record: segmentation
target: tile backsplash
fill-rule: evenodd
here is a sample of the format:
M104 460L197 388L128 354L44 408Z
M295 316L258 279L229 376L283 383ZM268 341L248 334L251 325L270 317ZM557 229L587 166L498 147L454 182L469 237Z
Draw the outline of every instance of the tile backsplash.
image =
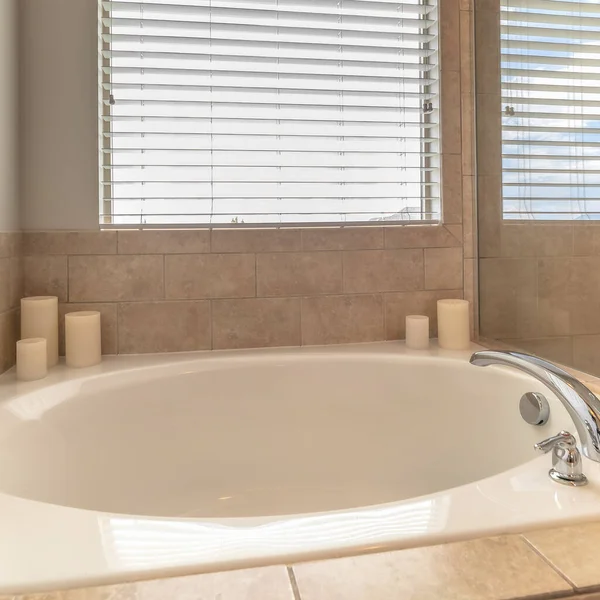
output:
M390 340L404 337L404 316L415 312L427 314L432 318L432 335L436 334L435 310L437 298L463 298L463 233L460 226L408 226L360 228L189 230L56 231L23 233L23 290L26 295L58 295L63 329L64 313L76 310L99 310L102 314L103 350L104 354L164 352L235 348L312 345Z
M15 345L19 335L19 301L22 294L23 278L21 252L21 234L14 232L0 232L0 374L14 364L15 356Z

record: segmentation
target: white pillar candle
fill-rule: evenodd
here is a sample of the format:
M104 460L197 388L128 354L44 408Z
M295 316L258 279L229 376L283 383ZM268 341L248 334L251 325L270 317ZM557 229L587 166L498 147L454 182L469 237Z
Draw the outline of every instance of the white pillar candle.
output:
M74 367L79 368L92 366L101 363L101 319L99 311L78 311L65 314L65 345L66 363L68 367Z
M44 378L47 374L47 344L45 338L29 338L18 341L16 347L16 367L17 379L23 381L32 381Z
M21 301L21 339L40 337L46 339L47 363L48 367L52 367L58 363L58 298L54 296L25 297Z
M438 300L437 306L438 320L438 339L440 348L451 350L464 350L470 347L469 302L465 300L455 299Z
M408 315L406 318L406 347L410 349L421 350L429 349L429 319L427 316L419 315Z

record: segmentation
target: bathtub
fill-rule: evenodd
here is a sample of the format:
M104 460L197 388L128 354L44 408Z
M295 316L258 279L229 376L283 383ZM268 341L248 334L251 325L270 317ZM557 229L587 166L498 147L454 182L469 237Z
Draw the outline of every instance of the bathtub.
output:
M411 352L397 342L336 347L215 352L106 358L102 365L84 370L54 369L44 382L16 383L13 372L0 377L0 593L31 592L136 579L287 562L422 545L561 524L600 517L600 465L583 459L589 486L575 489L553 483L547 476L552 458L535 454L532 445L564 428L576 432L563 406L541 384L520 373L500 367L479 368L467 364L471 352ZM527 425L519 416L518 401L527 390L545 393L551 405L550 421L544 426Z

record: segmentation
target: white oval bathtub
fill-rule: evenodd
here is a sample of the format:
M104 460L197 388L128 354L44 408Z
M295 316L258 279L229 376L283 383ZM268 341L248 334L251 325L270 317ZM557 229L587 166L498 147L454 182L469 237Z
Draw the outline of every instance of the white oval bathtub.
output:
M586 460L585 467L592 485L577 489L559 486L547 477L551 457L534 455L533 444L563 428L575 431L565 409L542 385L519 373L502 368L478 368L467 364L470 353L408 352L401 343L356 346L109 358L100 366L80 372L58 367L45 382L16 383L10 374L0 379L0 592L20 592L115 581L125 578L200 571L312 558L377 549L406 547L600 516L599 466ZM551 404L551 421L541 428L528 425L519 417L518 400L525 391L545 392Z

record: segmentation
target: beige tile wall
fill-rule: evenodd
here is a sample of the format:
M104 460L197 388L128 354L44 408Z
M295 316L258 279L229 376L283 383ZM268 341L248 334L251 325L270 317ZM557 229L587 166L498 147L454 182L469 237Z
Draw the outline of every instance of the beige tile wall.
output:
M476 62L477 84L478 192L480 276L480 317L481 335L486 338L499 340L554 361L596 374L600 372L600 222L557 223L503 222L501 210L501 104L499 62L500 0L476 0Z
M60 231L28 232L24 234L24 291L27 295L50 294L59 296L61 315L70 310L99 309L103 317L103 349L105 353L127 353L361 342L403 338L405 314L428 313L432 321L432 335L436 335L435 300L445 297L467 297L476 308L476 289L473 162L474 108L472 33L472 7L469 0L445 0L441 4L441 126L443 226L402 226L355 228L202 230Z
M22 295L23 286L21 248L21 233L0 232L0 374L13 365L15 358L15 343L18 338L19 326L19 300Z
M310 229L123 231L83 232L27 232L23 233L24 290L27 295L57 294L60 299L61 325L66 311L99 309L103 317L103 348L105 353L134 353L361 342L403 338L405 315L416 312L428 314L432 319L432 336L436 333L435 312L436 300L444 297L463 298L463 261L462 242L451 229L440 226L395 227Z

